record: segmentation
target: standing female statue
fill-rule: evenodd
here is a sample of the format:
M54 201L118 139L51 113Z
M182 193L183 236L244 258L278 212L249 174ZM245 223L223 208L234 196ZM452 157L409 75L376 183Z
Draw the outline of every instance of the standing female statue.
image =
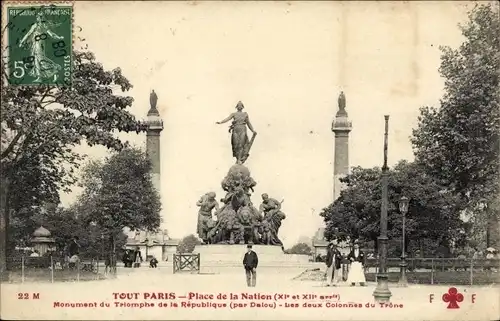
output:
M232 113L226 118L221 121L215 123L218 124L222 124L227 122L233 120L229 130L232 134L231 137L231 141L233 156L236 158L237 164L243 164L248 157L250 148L257 133L254 129L250 122L249 117L247 113L242 111L244 108L243 104L240 100L236 107L237 111ZM251 141L249 141L247 133L247 126L253 132L253 136Z
M157 109L157 105L158 97L154 90L153 89L150 95L150 105L151 109L155 110Z

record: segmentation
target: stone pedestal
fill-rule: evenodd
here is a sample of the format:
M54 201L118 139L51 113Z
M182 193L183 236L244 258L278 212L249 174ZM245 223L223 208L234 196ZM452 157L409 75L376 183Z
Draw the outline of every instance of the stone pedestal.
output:
M243 258L247 248L245 244L236 245L222 244L214 244L210 245L197 245L192 253L200 253L200 265L202 273L220 273L224 271L237 269L238 270L243 269ZM310 268L315 264L309 263L310 256L304 255L287 254L283 253L281 246L263 245L253 245L252 250L257 253L259 260L258 269L272 269L277 270L285 268L304 269Z

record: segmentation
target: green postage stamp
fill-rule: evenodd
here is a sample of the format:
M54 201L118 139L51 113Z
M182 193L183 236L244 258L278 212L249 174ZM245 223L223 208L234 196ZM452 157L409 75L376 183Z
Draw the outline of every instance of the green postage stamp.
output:
M11 6L7 5L7 24L5 30L7 34L7 63L9 83L13 85L35 85L39 84L50 85L69 86L72 82L73 7L69 5L53 5Z

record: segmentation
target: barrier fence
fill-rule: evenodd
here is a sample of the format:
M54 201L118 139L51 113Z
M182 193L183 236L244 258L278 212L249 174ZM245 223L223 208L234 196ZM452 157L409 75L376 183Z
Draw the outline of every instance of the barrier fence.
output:
M49 282L74 281L78 282L83 281L104 279L116 276L116 259L85 258L81 258L75 262L71 262L63 257L47 256L38 257L24 256L18 257L8 257L7 260L8 271L7 271L9 282L17 283L18 282Z
M407 278L409 283L431 284L467 284L471 285L478 284L500 283L500 259L482 259L444 258L406 258L406 264ZM387 258L387 266L390 282L398 282L402 262L400 258ZM376 275L378 271L379 263L378 259L374 258L365 259L364 268L367 281L376 281Z
M73 263L62 257L50 256L37 257L23 256L6 258L9 267L7 271L9 282L49 282L97 280L115 277L117 273L116 257L108 259L96 258L82 258ZM441 284L472 285L500 283L500 259L472 259L450 258L406 258L407 270L406 275L409 283L424 284ZM173 273L185 272L200 273L200 255L189 253L176 253L173 257ZM390 283L399 281L401 258L387 258L387 267ZM364 264L365 274L367 281L376 281L376 275L378 271L379 261L375 258L366 258ZM346 282L350 266L349 261L345 260L342 263L342 278Z
M193 273L200 273L200 253L174 253L173 258L173 274L181 272L186 271Z

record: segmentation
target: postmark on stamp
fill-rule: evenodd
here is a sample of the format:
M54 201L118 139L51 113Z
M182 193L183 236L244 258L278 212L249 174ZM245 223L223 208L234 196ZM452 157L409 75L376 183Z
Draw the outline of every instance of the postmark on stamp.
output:
M72 84L73 18L73 7L67 4L61 5L54 4L46 5L21 5L6 5L7 17L7 24L4 30L7 34L7 74L10 85L35 85L40 84L49 85L68 86Z

